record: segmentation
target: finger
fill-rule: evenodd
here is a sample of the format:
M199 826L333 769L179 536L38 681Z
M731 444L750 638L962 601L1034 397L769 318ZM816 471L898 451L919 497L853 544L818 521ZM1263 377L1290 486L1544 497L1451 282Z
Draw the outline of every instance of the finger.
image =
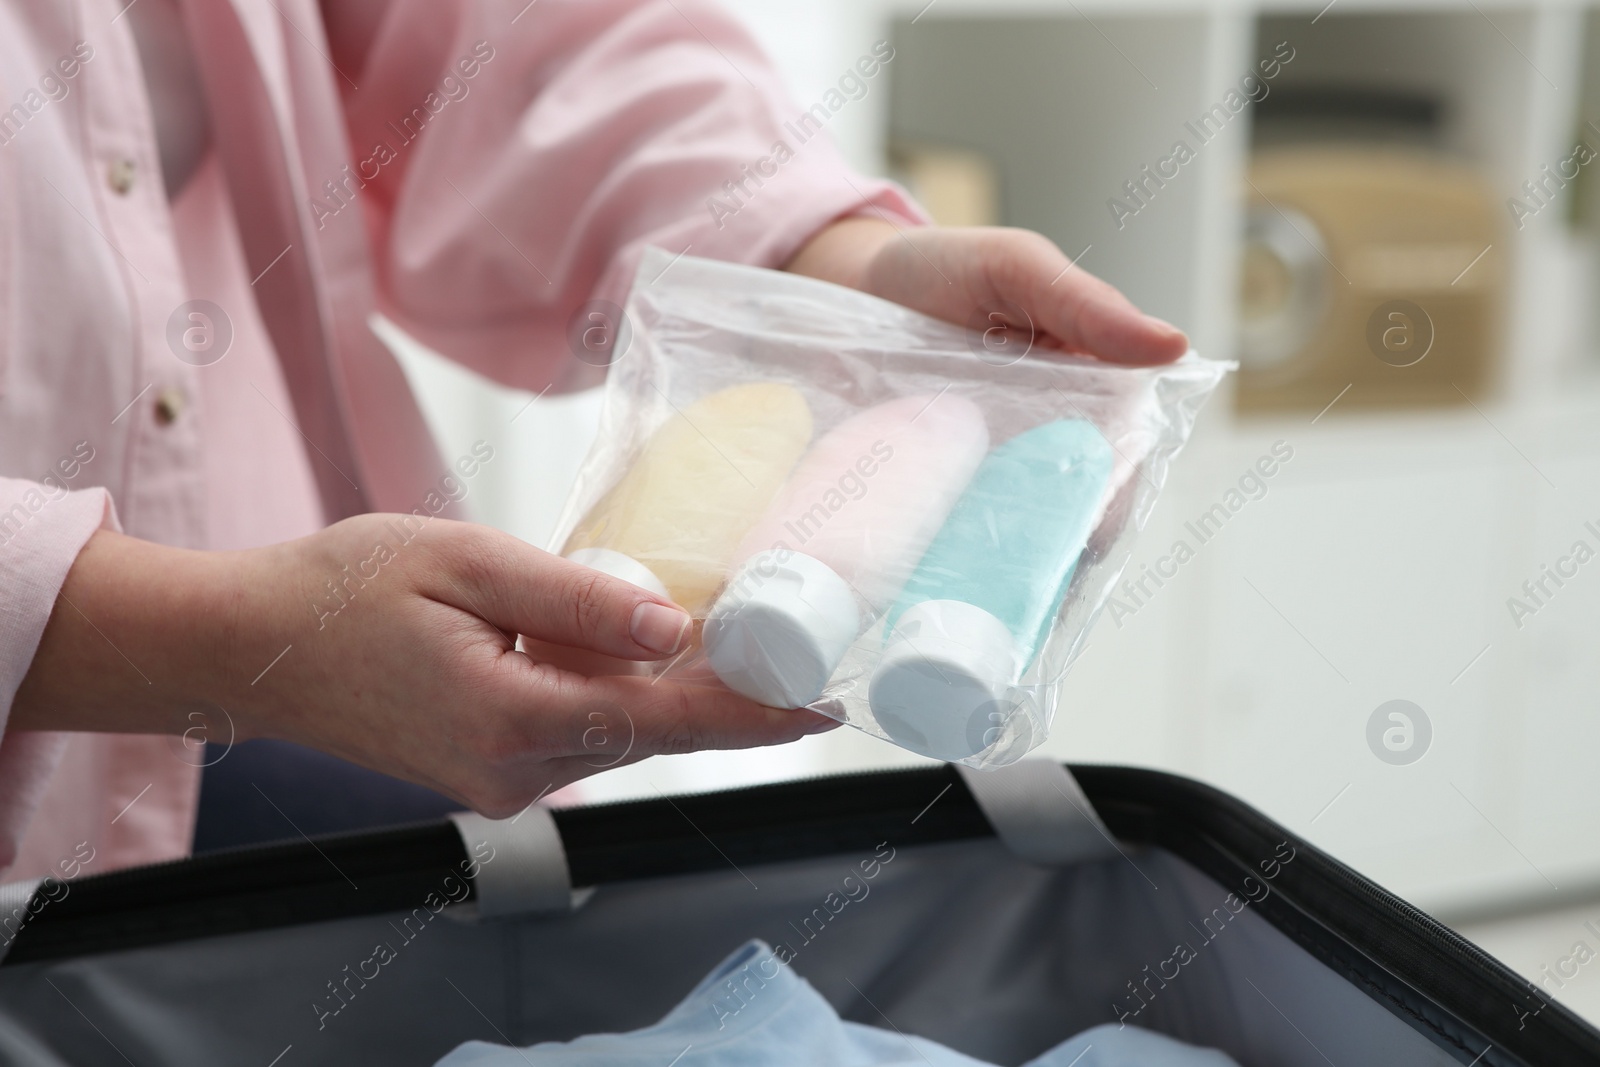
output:
M508 818L544 793L588 775L655 755L785 744L842 724L809 711L767 708L722 688L686 686L674 682L617 676L585 678L509 651L497 658L494 670L480 679L479 699L460 709L447 744L384 765L380 769L433 788L492 818Z
M767 708L720 686L685 684L675 680L614 676L584 678L547 671L533 682L525 707L537 708L537 730L542 736L545 756L593 755L603 748L609 756L679 753L712 749L736 749L785 744L812 733L824 732L839 725L836 721L804 709Z
M1047 305L1046 328L1057 335L1069 349L1109 361L1136 366L1158 365L1174 361L1188 350L1187 336L1174 326L1141 312L1119 292L1106 285L1105 292L1093 292L1079 297L1077 293L1068 294L1068 300L1078 298L1076 306L1061 310L1059 305ZM1050 312L1065 316L1070 325L1061 326Z
M1109 361L1133 365L1150 365L1171 362L1185 353L1189 341L1179 328L1142 312L1118 290L1071 261L1051 241L1019 231L1008 231L992 245L990 275L996 296L1025 308L1035 319L1031 326L1056 338L1065 348Z
M439 543L437 588L426 591L437 599L475 613L498 628L543 642L630 660L654 660L677 654L689 640L692 619L681 608L628 582L539 550L512 536L482 527L462 526Z
M688 684L664 680L652 682L638 679L610 678L595 680L613 702L630 718L636 729L633 751L658 754L752 748L790 743L813 733L825 732L838 726L837 721L804 709L781 709L764 706L720 686Z
M647 675L651 669L649 663L625 659L583 649L577 649L542 641L522 635L520 650L535 662L549 664L569 672L590 677L610 675Z

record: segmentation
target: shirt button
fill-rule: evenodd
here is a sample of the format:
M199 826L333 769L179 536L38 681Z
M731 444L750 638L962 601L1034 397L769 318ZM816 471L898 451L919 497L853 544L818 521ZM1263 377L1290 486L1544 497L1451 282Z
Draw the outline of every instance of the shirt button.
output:
M135 165L133 161L126 159L118 159L113 161L108 165L107 176L108 185L117 195L122 196L128 194L134 184L135 170Z
M185 394L177 388L169 388L162 391L158 396L154 405L154 417L159 425L168 426L174 423L180 416L186 404Z

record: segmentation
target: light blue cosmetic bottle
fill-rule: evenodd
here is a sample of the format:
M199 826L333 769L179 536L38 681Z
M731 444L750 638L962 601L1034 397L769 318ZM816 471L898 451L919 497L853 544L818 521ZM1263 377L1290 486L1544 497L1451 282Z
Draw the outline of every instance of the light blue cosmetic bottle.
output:
M1008 691L1030 666L1062 604L1109 483L1114 453L1094 423L1072 418L1043 424L1002 443L988 454L922 558L887 617L884 652L869 686L869 702L878 724L895 742L941 760L957 760L976 755L994 741L1005 721Z

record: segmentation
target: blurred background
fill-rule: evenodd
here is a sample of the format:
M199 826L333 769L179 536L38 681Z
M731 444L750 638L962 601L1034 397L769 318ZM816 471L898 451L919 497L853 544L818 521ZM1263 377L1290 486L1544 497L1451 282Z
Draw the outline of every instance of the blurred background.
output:
M1063 759L1165 768L1221 786L1477 940L1554 996L1600 1019L1600 970L1573 961L1577 942L1599 950L1600 834L1600 481L1600 350L1593 331L1600 288L1600 10L1576 3L1276 3L1258 8L1240 0L741 0L732 3L790 80L798 115L880 39L895 49L886 72L832 118L830 132L855 166L903 180L942 222L1036 228L1147 309L1186 328L1201 354L1242 363L1180 460L1126 572L1135 580L1184 538L1196 552L1172 577L1129 592L1117 620L1104 614L1067 682L1066 703L1042 752ZM507 454L468 501L479 518L543 546L595 428L598 394L538 398L501 389L443 362L380 322L405 362L446 455L485 437ZM919 758L846 728L783 749L656 759L585 782L581 799L600 800L916 762ZM1224 498L1275 445L1293 454L1240 508ZM1203 544L1185 526L1221 503L1228 517Z

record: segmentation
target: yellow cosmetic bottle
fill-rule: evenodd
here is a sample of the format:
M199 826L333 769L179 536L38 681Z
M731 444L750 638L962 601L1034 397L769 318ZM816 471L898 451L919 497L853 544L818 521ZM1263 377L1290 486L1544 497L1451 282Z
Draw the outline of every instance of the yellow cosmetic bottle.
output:
M724 388L678 410L651 436L632 466L579 523L562 550L564 556L667 596L700 619L723 583L736 547L768 506L810 442L813 429L810 410L800 391L782 383L754 383Z

